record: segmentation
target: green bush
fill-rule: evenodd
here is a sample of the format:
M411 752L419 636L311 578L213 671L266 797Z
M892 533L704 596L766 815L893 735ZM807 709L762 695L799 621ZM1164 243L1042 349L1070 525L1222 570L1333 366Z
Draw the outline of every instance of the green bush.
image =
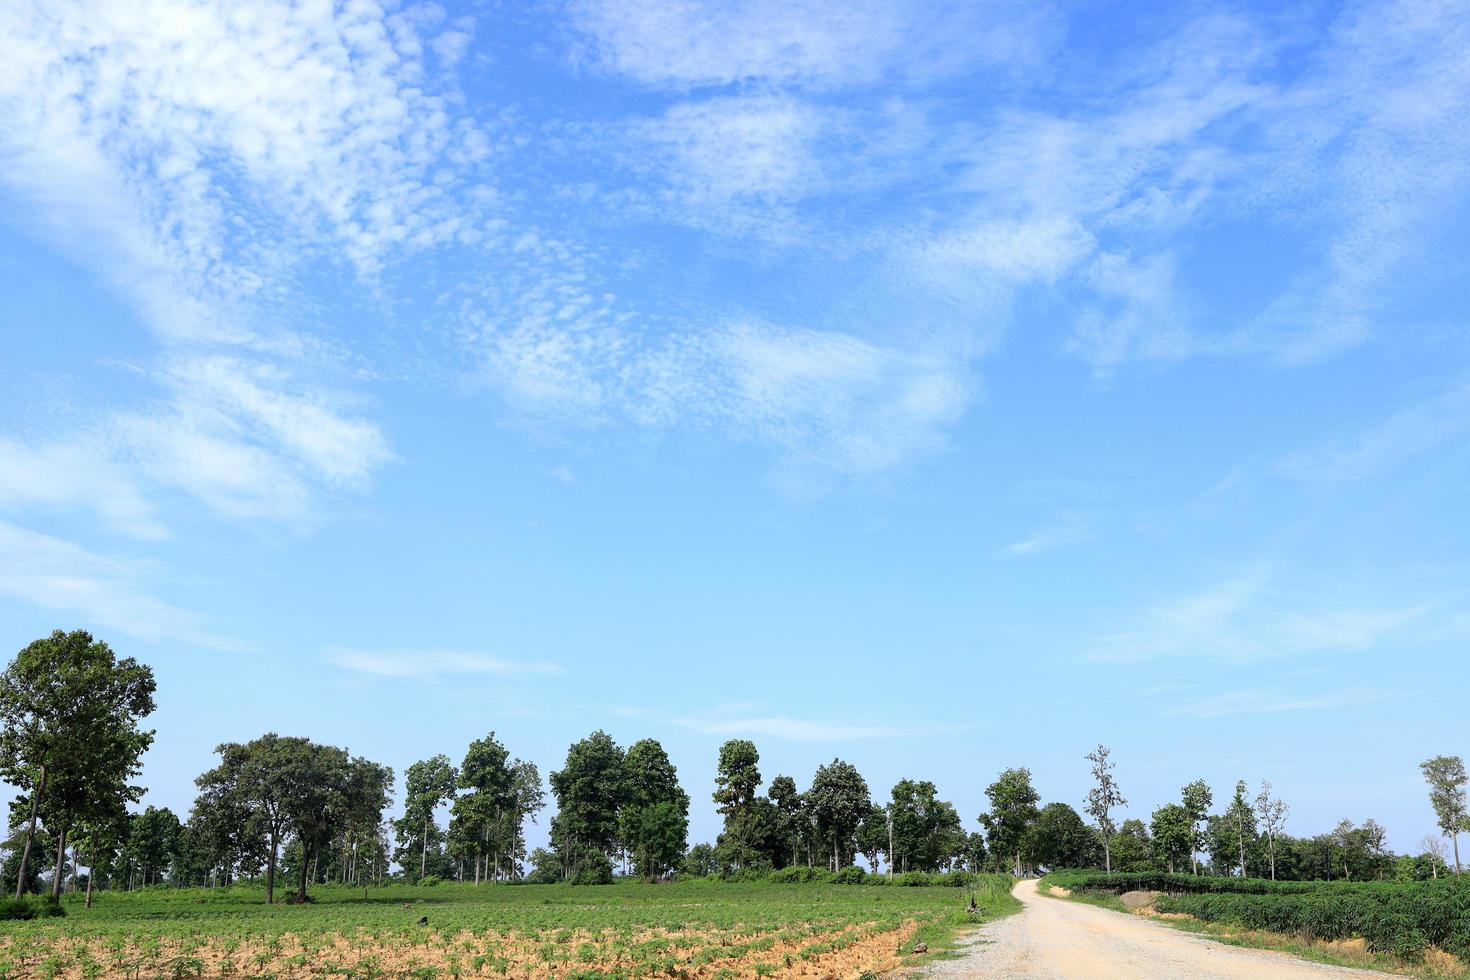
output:
M65 915L65 909L58 903L49 899L23 899L0 899L0 921L9 920L27 920L50 917L60 917Z
M781 884L792 884L831 883L835 877L832 872L824 868L801 866L797 865L784 868L771 872L768 876L769 881Z
M834 883L846 885L864 883L867 875L860 867L849 865L838 870L832 878Z

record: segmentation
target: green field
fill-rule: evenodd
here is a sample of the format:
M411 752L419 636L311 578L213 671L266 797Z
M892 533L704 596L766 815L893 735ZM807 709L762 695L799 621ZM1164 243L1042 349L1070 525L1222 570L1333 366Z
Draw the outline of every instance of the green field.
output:
M939 950L955 930L1015 909L1005 876L989 876L975 893L979 913L968 913L969 888L939 887L743 884L699 880L672 884L618 883L610 886L442 885L430 887L390 886L368 890L318 887L312 905L266 905L258 888L168 889L100 893L89 911L78 896L65 897L66 917L6 923L0 930L0 978L304 977L643 977L858 976L895 967L917 937Z

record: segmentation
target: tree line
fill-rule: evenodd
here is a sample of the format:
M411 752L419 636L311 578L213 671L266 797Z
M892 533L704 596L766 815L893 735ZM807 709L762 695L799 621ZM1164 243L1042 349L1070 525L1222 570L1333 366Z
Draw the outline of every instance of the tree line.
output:
M446 754L416 762L406 769L402 817L384 818L393 801L395 770L341 748L274 733L216 747L217 764L196 779L197 796L186 820L164 807L135 808L146 790L134 783L155 733L140 726L155 708L153 671L83 632L56 632L21 650L0 678L0 778L15 787L0 879L18 897L47 883L53 898L64 889L120 888L226 884L239 879L262 880L270 903L282 875L294 883L291 901L306 901L311 884L330 882L365 887L392 879L604 883L621 874L655 880L681 875L755 878L797 866L839 872L863 858L875 873L1087 868L1127 871L1163 870L1290 879L1436 877L1449 868L1448 841L1459 873L1458 834L1468 829L1465 764L1456 756L1439 756L1421 765L1442 837L1426 837L1417 856L1392 855L1380 823L1343 821L1330 832L1303 839L1285 833L1290 810L1264 779L1253 793L1242 779L1216 809L1214 791L1202 780L1192 781L1148 819L1115 820L1115 811L1126 805L1110 749L1102 745L1086 755L1093 781L1079 812L1066 802L1042 803L1026 767L1007 768L984 790L989 804L973 832L931 781L904 778L878 801L855 766L839 758L818 767L803 791L789 774L764 780L755 743L733 738L719 748L711 797L724 822L716 841L688 847L689 798L663 745L649 738L623 748L601 730L571 745L562 765L547 781L556 804L547 847L526 852L525 827L547 804L537 765L514 757L492 732L470 744L457 766Z

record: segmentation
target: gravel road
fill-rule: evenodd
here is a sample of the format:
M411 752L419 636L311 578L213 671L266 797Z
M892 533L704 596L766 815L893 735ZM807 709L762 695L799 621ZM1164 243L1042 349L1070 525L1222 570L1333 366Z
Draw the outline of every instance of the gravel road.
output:
M1018 882L1013 893L1024 903L1025 911L982 927L966 941L971 951L961 959L936 963L924 972L925 979L987 977L1059 980L1066 978L1189 978L1193 980L1311 980L1386 977L1390 974L1318 965L1280 953L1229 946L1138 917L1039 894L1034 879Z

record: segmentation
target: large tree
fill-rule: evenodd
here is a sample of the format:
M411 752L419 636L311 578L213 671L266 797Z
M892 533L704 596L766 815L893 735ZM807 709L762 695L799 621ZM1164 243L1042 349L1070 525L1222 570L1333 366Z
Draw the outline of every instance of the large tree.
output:
M458 851L472 859L474 881L477 886L482 878L482 865L492 861L498 878L503 853L510 845L504 830L506 818L513 809L514 778L508 751L491 732L486 737L472 742L458 771L458 786L469 792L453 799L450 836Z
M1021 876L1024 867L1023 856L1029 844L1029 835L1038 813L1039 795L1032 785L1029 769L1022 767L1005 770L985 791L991 805L989 811L980 815L979 820L986 832L990 852L998 862L1001 856L1014 857L1014 874Z
M811 826L804 799L792 777L784 775L779 775L771 780L766 796L775 808L777 815L777 827L782 846L780 860L773 862L779 865L799 863L799 856L803 846L810 838Z
M1181 804L1165 804L1152 813L1150 828L1154 845L1171 874L1176 871L1176 862L1188 854L1193 857L1192 852L1195 842L1195 831L1191 815Z
M813 820L831 860L831 869L835 871L851 863L856 847L856 832L872 806L867 784L854 766L835 758L831 763L818 767L807 795Z
M66 801L51 811L62 824L53 829L59 851L64 850L67 824L111 815L128 798L136 798L127 783L139 770L139 758L152 742L153 732L139 729L138 721L154 711L155 682L151 669L131 658L117 659L107 644L80 630L67 633L58 631L23 648L0 677L0 777L28 795L30 806L17 876L16 896L23 894L39 815L51 781L66 788Z
M1091 773L1095 784L1089 791L1086 798L1086 812L1094 819L1100 832L1103 848L1105 870L1112 872L1111 840L1116 829L1111 817L1112 808L1128 805L1111 774L1116 764L1110 761L1111 750L1100 743L1096 750L1085 756L1091 764Z
M620 820L621 839L632 855L635 872L649 880L656 880L676 868L684 856L687 840L689 797L677 781L677 771L659 742L645 738L629 747L624 759L625 793Z
M596 856L612 857L618 847L619 817L626 794L625 754L609 734L599 730L570 746L564 767L550 774L549 781L559 809L551 825L553 844L560 858L564 876L577 879L582 863L590 860L599 873L603 862L596 860Z
M1096 866L1100 842L1097 834L1072 807L1064 803L1056 802L1047 805L1039 811L1032 831L1033 853L1037 862L1050 870L1087 868Z
M1238 780L1230 805L1223 817L1229 838L1234 846L1235 858L1242 877L1248 877L1247 847L1254 845L1258 838L1255 813L1247 796L1247 785L1244 780Z
M263 839L266 864L266 901L273 904L275 880L283 843L289 835L298 853L296 901L305 901L308 880L319 853L354 816L354 808L361 808L355 819L364 819L361 811L386 800L386 791L377 794L368 789L363 798L355 800L354 778L374 782L390 771L378 767L369 778L366 760L350 760L345 749L317 744L308 739L268 733L248 743L225 743L216 748L221 763L195 780L200 792L194 812L204 825L200 831L215 852L221 831L212 826L222 818L238 820L248 832Z
M1458 756L1441 756L1424 761L1420 767L1430 788L1430 800L1441 831L1451 838L1455 865L1457 875L1461 870L1461 865L1458 844L1458 834L1470 830L1470 816L1467 812L1467 796L1466 792L1467 774L1463 760Z
M733 738L720 747L715 780L716 786L712 798L725 822L719 845L725 861L733 868L744 868L760 861L756 838L758 834L754 806L762 779L759 769L759 752L752 741Z
M965 842L965 835L957 812L951 804L938 798L935 783L903 779L892 788L888 811L891 821L891 849L888 856L890 867L896 871L938 871L959 855Z

